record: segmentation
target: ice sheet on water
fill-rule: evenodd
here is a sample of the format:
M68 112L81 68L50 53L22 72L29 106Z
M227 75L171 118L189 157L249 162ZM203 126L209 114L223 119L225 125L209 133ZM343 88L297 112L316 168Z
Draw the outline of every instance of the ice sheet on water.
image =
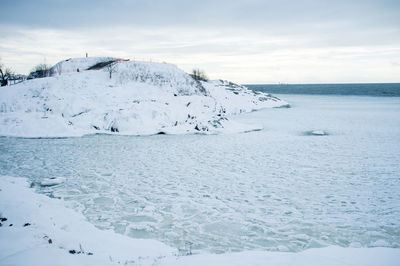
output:
M24 139L0 138L0 148L7 151L0 153L1 174L26 177L38 182L46 177L63 176L66 182L50 188L54 196L61 196L81 212L99 228L109 228L132 237L157 239L184 250L186 241L193 242L193 252L205 251L218 252L260 249L295 251L328 245L351 246L377 246L400 247L400 181L398 177L400 170L400 102L398 98L387 98L316 96L285 96L294 106L289 109L269 109L244 115L241 119L252 124L263 124L265 130L243 134L205 136L197 135L176 136L158 135L145 137L109 136L99 135L81 138L57 139ZM322 129L330 134L326 137L305 137L298 132Z

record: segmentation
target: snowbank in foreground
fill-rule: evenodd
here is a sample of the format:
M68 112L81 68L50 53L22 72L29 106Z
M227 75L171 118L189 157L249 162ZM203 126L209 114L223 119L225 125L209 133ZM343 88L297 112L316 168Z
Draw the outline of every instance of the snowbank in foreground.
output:
M0 228L0 265L38 265L42 266L51 265L94 265L98 266L107 265L188 265L276 265L308 265L331 265L344 266L349 265L378 266L382 265L391 266L397 265L400 260L400 249L380 248L349 248L331 247L316 249L311 249L298 253L251 251L252 252L230 253L220 255L212 254L206 254L187 256L177 256L177 251L155 240L134 239L111 232L99 230L92 225L81 215L70 209L66 208L61 200L49 198L43 195L37 194L29 187L25 179L4 176L0 176L0 218L7 218Z
M400 258L400 250L396 249L382 248L375 248L371 249L363 248L354 248L328 247L327 248L311 249L298 253L272 252L262 252L260 251L236 253L217 255L204 255L176 258L169 258L165 260L162 265L167 266L199 265L218 266L263 266L267 265L276 266L355 266L393 266L398 265Z
M3 221L0 230L0 265L108 265L113 262L134 262L143 265L151 265L162 257L173 255L174 249L154 240L139 240L116 234L111 231L101 231L92 225L81 215L70 209L64 207L63 202L57 199L51 199L43 195L37 194L29 188L26 179L0 176L0 216L7 218L7 221Z
M260 125L245 125L232 121L228 116L263 108L287 106L286 102L265 93L254 92L244 87L222 80L205 82L196 80L172 64L141 62L116 62L111 80L106 68L98 70L83 70L92 64L108 58L88 58L86 59L74 59L59 63L64 71L79 68L80 72L64 73L52 77L30 80L12 86L2 87L0 93L0 135L7 136L36 137L50 137L79 136L99 133L133 135L144 135L162 133L176 134L189 133L199 133L210 134L224 132L241 132L260 129Z

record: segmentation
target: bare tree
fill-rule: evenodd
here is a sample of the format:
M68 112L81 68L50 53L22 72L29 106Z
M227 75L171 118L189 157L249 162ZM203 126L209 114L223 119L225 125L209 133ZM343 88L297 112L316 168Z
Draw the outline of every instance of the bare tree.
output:
M106 69L109 74L109 78L111 79L112 77L112 73L113 73L117 72L116 63L117 62L113 62L109 63L107 66L106 64Z
M29 76L28 75L28 79L33 78L41 78L50 76L50 66L46 64L37 64L32 70Z
M8 85L8 79L14 74L12 70L10 68L6 68L0 61L0 82L1 86L5 86Z
M196 80L207 81L208 81L208 78L204 71L197 68L195 69L193 69L192 72L191 76Z

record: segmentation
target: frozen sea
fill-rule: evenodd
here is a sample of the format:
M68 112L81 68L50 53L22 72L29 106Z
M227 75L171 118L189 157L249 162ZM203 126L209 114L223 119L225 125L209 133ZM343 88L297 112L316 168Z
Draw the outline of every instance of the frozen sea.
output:
M292 104L292 108L262 110L235 117L242 122L263 124L264 130L240 134L216 135L183 135L119 136L97 135L74 138L46 139L0 138L0 174L29 178L38 192L65 199L68 205L79 210L96 226L136 238L156 239L185 251L191 246L195 253L219 253L248 250L295 251L331 245L347 247L389 247L400 248L400 97L339 96L335 95L286 95L276 95ZM55 186L39 186L42 181L56 176L65 182Z

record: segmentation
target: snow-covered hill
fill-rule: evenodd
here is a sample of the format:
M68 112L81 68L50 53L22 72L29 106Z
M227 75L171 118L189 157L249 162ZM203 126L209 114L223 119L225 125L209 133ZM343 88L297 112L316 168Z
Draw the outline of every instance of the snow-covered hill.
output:
M196 80L172 64L161 63L118 61L115 65L111 80L106 68L98 70L85 70L91 66L102 61L115 60L111 58L79 58L61 62L55 65L54 70L59 65L62 72L51 77L26 81L17 85L4 87L0 90L0 135L12 136L39 137L79 136L87 134L103 133L133 135L141 135L163 133L203 133L236 132L260 129L258 125L245 125L234 122L230 117L232 115L268 107L288 106L286 102L267 94L254 92L244 87L222 80L205 82ZM80 68L79 73L72 70Z

